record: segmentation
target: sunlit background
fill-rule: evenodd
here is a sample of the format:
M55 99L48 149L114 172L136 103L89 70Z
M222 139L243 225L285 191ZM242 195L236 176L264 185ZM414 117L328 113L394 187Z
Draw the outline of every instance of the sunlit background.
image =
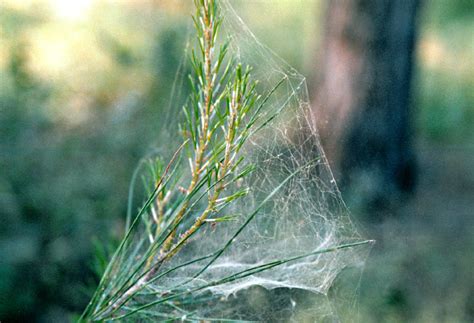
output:
M92 255L108 254L100 242L117 240L121 235L129 180L138 159L159 144L160 108L170 103L171 85L183 53L182 49L187 36L191 1L110 0L1 0L0 8L0 321L58 322L67 320L84 307L97 279L93 270L98 258ZM366 274L359 287L359 311L365 321L471 322L474 318L474 282L472 268L474 189L474 9L471 1L460 0L452 1L424 1L421 14L414 87L415 125L422 172L431 175L421 182L421 195L404 210L408 215L383 226L382 231L396 241L383 254L377 253L368 261ZM325 11L325 2L308 0L248 1L233 1L238 12L258 38L307 77L310 90L318 71L316 67ZM472 236L452 244L453 239L470 231ZM413 280L422 280L423 284L413 288ZM414 220L410 212L422 215ZM451 295L449 300L444 299L446 291Z

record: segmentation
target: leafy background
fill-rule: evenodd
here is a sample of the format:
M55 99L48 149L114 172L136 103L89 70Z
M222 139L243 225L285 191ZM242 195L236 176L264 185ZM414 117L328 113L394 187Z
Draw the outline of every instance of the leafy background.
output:
M117 1L3 0L0 5L0 241L0 320L5 321L64 321L83 309L97 280L93 269L102 266L94 254L107 255L105 241L116 241L122 234L128 185L134 168L141 157L160 144L161 107L172 103L171 88L186 37L189 7L184 1ZM419 190L412 199L393 212L394 216L383 222L371 222L353 206L353 211L367 229L366 234L378 240L358 288L360 321L422 321L429 322L472 321L474 317L473 240L474 146L474 38L474 8L472 1L460 0L452 1L435 0L424 3L420 20L414 105L420 178ZM234 1L238 12L258 38L311 80L317 75L316 63L325 3L321 1L241 1Z

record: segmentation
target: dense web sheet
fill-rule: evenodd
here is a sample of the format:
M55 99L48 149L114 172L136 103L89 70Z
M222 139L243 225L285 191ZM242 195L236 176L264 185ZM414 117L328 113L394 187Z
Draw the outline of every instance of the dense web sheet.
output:
M240 169L255 164L255 171L237 182L234 190L248 187L248 194L223 210L220 215L230 220L223 222L211 221L198 231L176 255L166 262L146 285L128 298L124 306L118 310L113 307L143 276L146 260L146 253L153 241L147 233L150 229L146 218L153 218L155 210L151 207L137 218L131 217L130 230L103 278L100 295L93 300L90 310L99 319L180 319L184 320L217 319L272 321L302 321L304 317L314 319L330 318L338 314L326 295L337 275L347 266L362 266L370 247L352 222L338 190L321 147L309 103L305 78L258 41L241 20L227 1L220 1L223 20L222 38L230 40L230 55L241 63L252 67L252 78L258 81L257 91L268 100L261 112L263 116L255 132L249 139L240 154L246 158ZM180 143L174 139L181 119L179 107L171 105L160 153L163 160L170 161ZM182 174L173 185L179 188L179 183L189 180L189 168L184 149L178 156L170 171ZM185 64L178 73L178 87L187 70ZM147 167L140 167L135 177L139 178L146 173ZM201 209L203 201L196 200L194 209ZM132 211L139 206L135 200Z

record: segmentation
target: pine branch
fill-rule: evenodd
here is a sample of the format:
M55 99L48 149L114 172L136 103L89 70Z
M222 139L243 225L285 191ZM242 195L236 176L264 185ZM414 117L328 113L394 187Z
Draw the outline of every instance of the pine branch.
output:
M328 248L315 250L280 259L271 259L265 263L250 264L248 268L220 276L203 283L189 284L211 267L235 241L268 202L273 200L278 192L301 172L308 172L319 160L320 156L301 165L272 187L266 196L259 197L257 206L248 212L224 240L208 255L199 254L189 260L186 256L173 261L194 236L199 241L199 232L207 225L227 225L235 216L222 214L224 209L247 195L249 188L238 185L241 180L249 176L256 168L240 151L250 137L269 124L280 114L285 104L272 111L263 112L263 108L281 85L289 80L286 74L262 98L257 93L257 82L252 80L251 69L236 63L234 57L228 57L228 43L218 39L222 21L217 0L194 0L196 11L193 17L196 33L196 49L191 51L190 62L192 73L189 77L191 88L189 99L183 109L184 120L180 127L184 143L178 148L168 164L158 160L150 164L151 183L149 178L144 180L145 187L153 187L148 193L149 197L132 222L130 206L127 217L127 233L112 258L91 301L79 320L118 320L137 314L146 315L150 307L158 305L157 315L163 318L176 319L167 312L162 314L160 305L173 307L173 311L182 311L172 300L181 301L180 297L188 297L192 300L201 291L247 277L278 266L320 254L338 251L370 243L370 241L341 244ZM157 282L168 275L172 278L174 272L199 263L201 267L176 284L160 289ZM186 150L190 169L183 166L182 160Z
M189 185L182 191L185 195L180 206L170 212L172 220L172 228L160 248L155 248L160 236L164 234L161 226L165 221L165 207L172 193L164 190L164 183L160 184L155 203L150 208L150 218L145 221L151 247L153 251L149 253L145 266L145 273L119 297L111 303L107 310L101 313L102 318L116 311L142 289L157 274L163 263L171 259L206 222L210 215L215 213L237 199L246 195L248 189L243 189L229 196L221 198L222 193L235 181L232 176L241 160L237 158L241 140L245 127L241 127L245 117L259 99L255 90L256 83L250 82L250 69L243 70L242 65L235 65L231 59L226 62L227 44L220 46L219 56L215 57L217 35L222 21L220 17L216 1L212 0L195 0L196 13L193 18L197 34L197 39L200 55L192 51L191 62L195 75L191 79L192 92L190 102L185 108L184 140L188 140L193 156L190 166L191 177ZM178 227L191 212L194 197L203 189L203 180L207 180L209 189L206 208L195 219L193 223L176 238ZM229 76L233 69L235 74L231 80ZM223 134L224 139L221 143L219 139ZM150 229L155 225L155 230Z

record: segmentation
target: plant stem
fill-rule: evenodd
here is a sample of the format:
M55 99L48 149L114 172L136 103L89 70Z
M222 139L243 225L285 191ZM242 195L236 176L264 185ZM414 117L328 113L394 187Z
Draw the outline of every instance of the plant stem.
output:
M204 95L204 107L201 112L202 125L199 137L199 145L195 153L194 165L192 171L192 178L189 186L187 189L187 194L190 194L195 188L201 176L203 169L202 167L204 154L207 149L210 139L209 127L210 115L213 109L212 96L214 85L214 81L217 76L217 71L213 71L211 67L213 58L212 53L214 50L214 25L216 17L211 16L210 6L214 6L214 0L204 0L201 13L203 18L204 26L203 25L204 59L205 86ZM174 224L179 223L189 207L190 200L187 199L175 217ZM162 250L164 251L169 250L176 234L176 230L174 230L165 242Z

